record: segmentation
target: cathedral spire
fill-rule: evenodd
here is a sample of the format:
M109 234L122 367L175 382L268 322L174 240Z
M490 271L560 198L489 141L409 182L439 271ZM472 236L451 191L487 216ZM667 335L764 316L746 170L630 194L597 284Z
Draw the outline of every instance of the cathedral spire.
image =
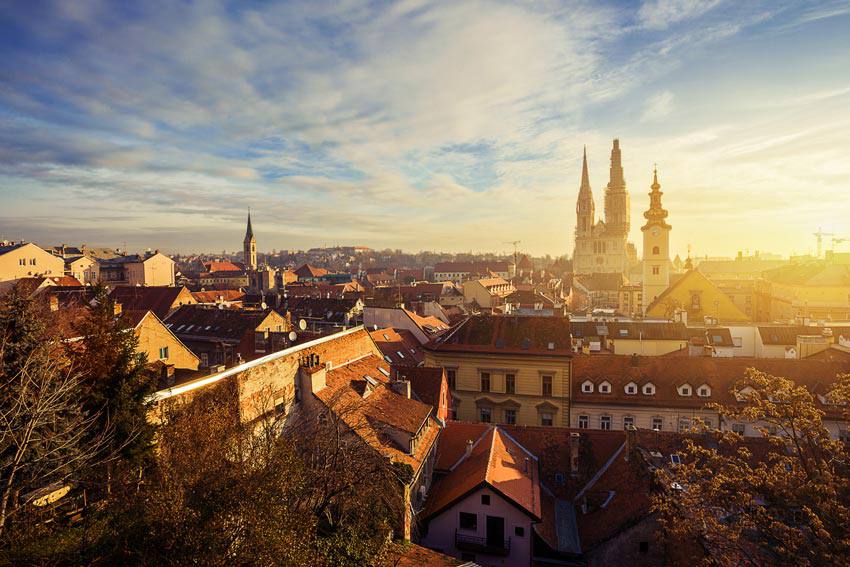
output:
M254 238L251 221L250 208L248 212L247 223L247 228L245 238L246 241Z
M590 190L589 176L588 169L586 149L586 145L585 144L583 152L582 179L581 177L581 189L588 188L586 189Z

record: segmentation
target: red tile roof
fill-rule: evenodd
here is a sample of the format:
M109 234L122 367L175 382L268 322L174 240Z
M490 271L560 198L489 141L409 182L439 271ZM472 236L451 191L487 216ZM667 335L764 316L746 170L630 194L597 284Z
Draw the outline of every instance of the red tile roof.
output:
M432 406L436 415L439 408L441 395L445 372L443 368L405 366L403 367L394 367L395 374L398 379L405 379L411 382L412 391L416 398L423 402Z
M371 331L370 335L382 353L389 362L396 366L417 366L424 361L424 354L417 339L413 335L410 331L403 329L386 328Z
M733 404L738 402L729 391L734 384L745 377L747 369L752 367L772 375L788 378L816 393L821 393L836 380L836 374L850 372L850 361L842 357L835 358L777 359L694 357L639 357L614 355L602 357L587 355L575 355L573 359L572 402L577 403L589 402L629 405L699 408L710 402ZM679 396L677 386L689 383L693 390L691 396ZM703 384L711 386L711 396L698 397L696 389ZM611 392L606 394L599 393L598 386L603 380L611 383ZM593 393L582 393L581 386L588 379L595 384ZM656 387L655 395L644 395L642 388L649 381ZM624 388L630 382L635 382L638 387L637 394L626 394Z
M294 270L294 272L299 278L303 277L314 278L320 277L328 274L328 270L321 268L315 267L308 264L303 264L303 265Z
M407 398L396 392L389 385L389 369L385 362L376 355L369 355L328 371L326 378L327 386L315 394L333 411L339 411L342 418L354 432L383 454L388 454L396 461L408 463L417 471L423 463L439 433L439 426L431 414L431 406L415 400ZM427 429L417 445L415 454L409 455L407 447L401 447L383 431L386 425L412 435ZM369 387L367 376L378 384ZM367 388L371 388L371 394L363 395Z
M470 317L444 336L429 343L429 348L444 351L455 351L505 353L503 352L545 355L571 355L572 351L570 322L568 318L555 317L507 316L495 316L482 315Z
M541 519L541 495L536 458L499 427L488 427L476 440L469 455L464 454L448 475L440 479L431 490L422 518L433 517L467 495L478 486L486 484L514 503L535 519ZM448 426L445 431L450 436L457 435ZM458 432L462 440L467 431L461 428Z
M188 289L184 287L158 286L142 287L120 286L112 290L109 297L116 303L121 304L123 310L149 310L155 313L160 319L164 319L172 308L176 307L180 304L186 305L196 303Z
M234 290L222 290L204 291L192 292L193 298L199 303L216 303L221 301L228 302L233 302L238 301L244 298L245 294L242 290Z
M203 263L204 269L208 272L222 272L237 271L241 272L245 270L244 264L239 263L235 263L228 261L208 261Z

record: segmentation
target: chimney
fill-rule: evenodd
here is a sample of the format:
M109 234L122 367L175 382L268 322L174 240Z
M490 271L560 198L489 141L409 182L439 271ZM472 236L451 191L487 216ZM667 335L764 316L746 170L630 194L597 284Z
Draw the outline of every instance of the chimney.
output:
M411 398L411 384L409 380L404 379L402 380L396 380L390 384L392 389L399 394L407 398Z
M59 306L58 297L54 295L49 296L50 307L50 311L54 312L59 310Z
M474 443L472 439L468 439L466 443L465 456L465 458L468 458L471 454L473 447Z
M320 360L318 355L314 353L306 356L300 361L299 376L299 381L301 389L304 393L308 391L314 394L326 387L327 366L320 364Z
M580 438L580 434L575 432L570 434L570 470L572 475L576 477L579 473L579 460Z
M625 459L627 462L631 460L636 450L636 436L637 430L634 425L629 425L625 428L626 446L626 452Z
M113 306L114 311L114 315L117 316L121 315L122 311L122 304L116 302Z

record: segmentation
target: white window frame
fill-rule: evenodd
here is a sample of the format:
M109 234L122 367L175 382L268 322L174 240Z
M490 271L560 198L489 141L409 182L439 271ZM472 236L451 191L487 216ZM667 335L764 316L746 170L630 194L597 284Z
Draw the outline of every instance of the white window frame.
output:
M589 380L585 380L581 385L581 389L582 393L593 393L594 391L594 384L593 382Z
M649 382L642 387L642 391L644 395L655 395L656 389L655 385L653 383Z

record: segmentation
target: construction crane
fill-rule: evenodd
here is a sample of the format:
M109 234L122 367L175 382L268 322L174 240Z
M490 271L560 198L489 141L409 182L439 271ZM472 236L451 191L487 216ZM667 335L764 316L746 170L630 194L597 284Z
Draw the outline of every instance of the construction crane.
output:
M822 254L822 249L823 237L828 236L832 237L835 235L832 233L824 233L820 227L819 228L818 232L812 234L816 237L817 245L817 258L820 258Z
M518 246L521 242L521 240L517 240L513 241L507 241L502 243L513 245L514 251L514 269L515 275L517 275L518 267Z

